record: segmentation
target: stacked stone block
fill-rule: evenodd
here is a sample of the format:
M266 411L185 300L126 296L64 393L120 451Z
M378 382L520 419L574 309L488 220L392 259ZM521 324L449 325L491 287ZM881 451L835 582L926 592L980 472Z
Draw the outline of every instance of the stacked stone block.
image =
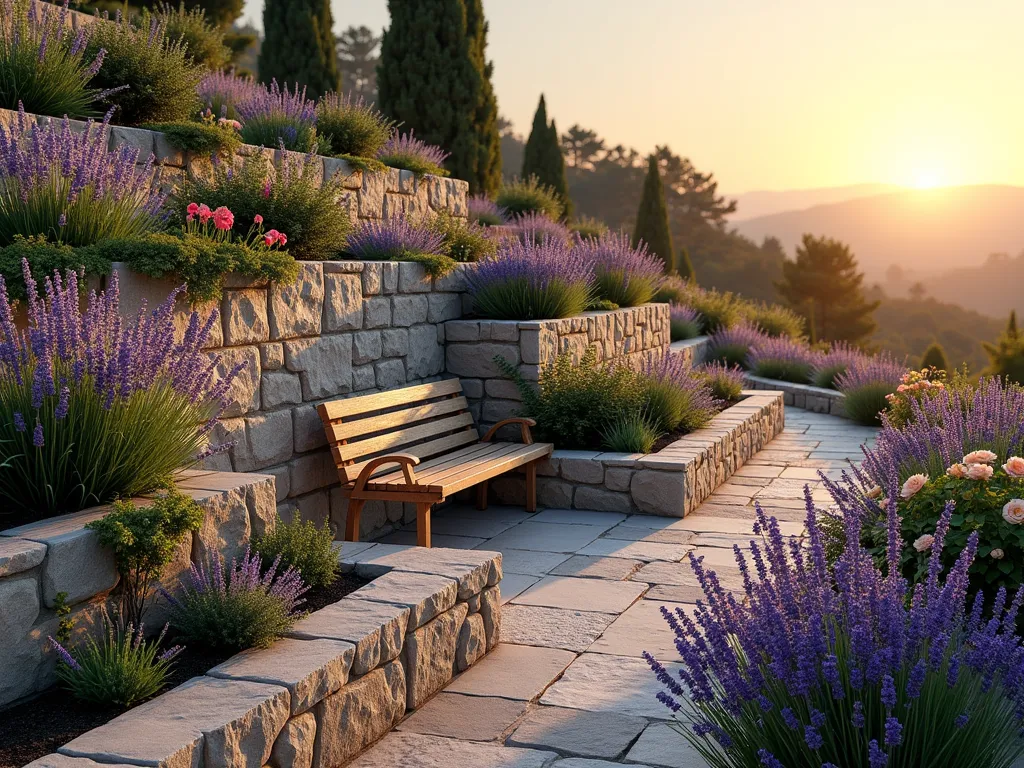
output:
M769 390L782 392L785 405L803 409L817 413L845 417L845 411L843 405L845 397L843 393L830 389L817 387L807 384L801 384L768 379L747 374L745 378L748 387L753 390Z

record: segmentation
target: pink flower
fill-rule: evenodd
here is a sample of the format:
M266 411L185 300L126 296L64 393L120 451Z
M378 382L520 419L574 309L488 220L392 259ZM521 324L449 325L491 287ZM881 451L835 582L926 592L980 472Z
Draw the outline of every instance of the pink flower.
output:
M1007 474L1013 477L1024 477L1024 458L1016 456L1009 458L1005 464L1001 466Z
M191 214L187 214L186 221L190 223L195 219L194 215L190 213Z
M206 223L210 219L213 214L212 210L205 204L201 204L198 209L198 214L201 222Z
M263 196L265 199L270 197L271 191L271 183L269 177L265 182L263 190Z
M1012 499L1003 507L1002 514L1003 519L1008 523L1014 525L1019 525L1024 522L1024 500L1020 499Z
M284 233L280 233L278 237L278 241L280 244L282 246L286 245L288 241L287 237Z
M1002 559L1005 555L1004 550L997 548L993 548L990 553L990 556L994 559L998 560Z
M962 460L964 464L990 464L997 459L997 455L991 451L985 450L976 450L965 455Z
M233 213L226 206L221 206L213 212L213 219L216 228L222 230L228 230L232 228L234 221Z
M254 216L254 224L258 225L262 224L264 219L261 215L258 214Z
M992 477L993 473L992 467L985 464L969 464L967 470L967 478L974 480L988 480Z
M187 213L193 216L198 213L199 209L199 205L192 201L187 207Z
M271 246L275 244L280 236L280 233L274 229L270 229L264 236L264 241L267 246Z
M909 499L922 489L929 479L928 475L922 474L916 474L909 477L902 486L901 493L902 498Z
M235 130L241 130L241 123L236 120L225 118L218 118L218 124L223 127L227 127L231 128Z
M955 463L947 469L947 475L958 478L965 478L967 475L967 471L968 467L964 464L960 463Z
M933 545L935 538L932 534L923 534L914 541L912 547L918 552L923 552L929 550Z

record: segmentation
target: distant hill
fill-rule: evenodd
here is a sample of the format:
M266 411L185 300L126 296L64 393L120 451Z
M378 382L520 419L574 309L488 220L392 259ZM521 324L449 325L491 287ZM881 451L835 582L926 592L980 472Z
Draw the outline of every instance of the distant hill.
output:
M1024 252L1012 257L1002 252L989 256L984 262L983 268L969 267L951 270L922 280L927 294L941 301L950 301L993 317L1006 318L1011 310L1017 310L1018 314L1024 314L1024 292L1020 289L1024 282Z
M729 218L731 223L797 210L803 210L815 206L832 204L865 197L874 196L901 191L906 188L895 185L872 183L836 187L789 190L754 191L726 197L737 201L737 212Z
M1016 252L1024 246L1024 188L1004 185L977 185L926 190L905 190L739 221L734 226L742 234L759 243L765 236L777 236L791 256L803 233L831 236L850 244L871 281L881 279L889 265L897 264L904 269L935 275L937 271L974 266L983 260L982 254L997 252Z

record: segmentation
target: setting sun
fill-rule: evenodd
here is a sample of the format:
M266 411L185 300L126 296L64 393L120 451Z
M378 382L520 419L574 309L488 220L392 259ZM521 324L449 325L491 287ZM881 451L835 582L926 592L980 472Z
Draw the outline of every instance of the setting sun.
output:
M937 170L931 169L919 171L914 177L913 186L917 189L930 189L938 187L943 184L942 176Z

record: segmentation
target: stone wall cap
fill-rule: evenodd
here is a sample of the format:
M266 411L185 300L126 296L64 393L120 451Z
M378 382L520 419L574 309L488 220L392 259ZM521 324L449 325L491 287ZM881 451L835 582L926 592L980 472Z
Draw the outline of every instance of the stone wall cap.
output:
M103 518L109 511L109 506L92 507L78 512L57 516L26 524L0 532L0 537L16 537L44 543L65 538L80 533L88 523Z
M43 560L48 547L42 543L20 538L0 538L0 578L28 570L40 564Z
M392 571L381 576L346 596L345 600L365 600L405 606L410 610L408 631L417 628L455 606L458 592L458 582L454 579L434 574L406 571Z

